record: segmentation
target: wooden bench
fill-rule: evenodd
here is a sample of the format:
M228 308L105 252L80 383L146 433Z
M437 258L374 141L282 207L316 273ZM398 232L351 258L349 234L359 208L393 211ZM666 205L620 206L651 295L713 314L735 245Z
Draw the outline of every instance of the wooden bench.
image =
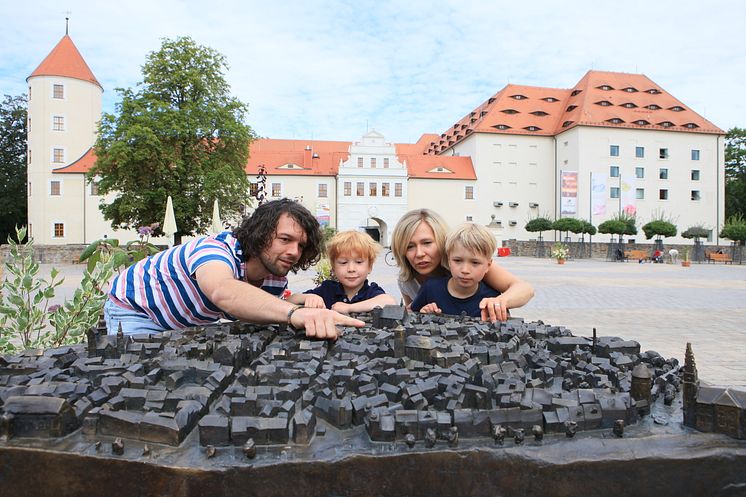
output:
M715 262L732 263L732 259L730 255L724 253L710 252L706 252L706 258L708 262Z
M642 250L625 250L624 253L625 260L634 260L638 261L643 260L648 260L649 257L646 251Z

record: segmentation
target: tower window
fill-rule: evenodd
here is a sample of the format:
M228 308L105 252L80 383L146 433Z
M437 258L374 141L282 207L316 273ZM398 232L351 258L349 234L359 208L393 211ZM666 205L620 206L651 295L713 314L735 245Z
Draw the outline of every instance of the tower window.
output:
M60 84L54 84L53 87L53 98L58 99L64 99L64 85Z
M64 161L64 149L60 148L54 148L53 151L53 155L52 159L54 163L63 163Z
M52 127L53 131L64 131L64 116L53 116L53 120Z

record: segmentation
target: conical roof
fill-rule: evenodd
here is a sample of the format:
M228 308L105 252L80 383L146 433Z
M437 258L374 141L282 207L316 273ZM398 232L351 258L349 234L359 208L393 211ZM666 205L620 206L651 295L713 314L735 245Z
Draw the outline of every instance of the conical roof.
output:
M103 88L96 78L78 50L69 35L66 34L27 79L37 76L59 76L72 78L93 83L103 90Z

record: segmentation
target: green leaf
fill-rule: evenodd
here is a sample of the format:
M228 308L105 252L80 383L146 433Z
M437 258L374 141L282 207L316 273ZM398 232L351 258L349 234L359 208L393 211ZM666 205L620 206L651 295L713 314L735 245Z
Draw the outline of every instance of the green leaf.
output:
M96 240L87 247L81 254L79 258L79 262L82 262L90 257L97 250L99 246L102 242L102 240Z

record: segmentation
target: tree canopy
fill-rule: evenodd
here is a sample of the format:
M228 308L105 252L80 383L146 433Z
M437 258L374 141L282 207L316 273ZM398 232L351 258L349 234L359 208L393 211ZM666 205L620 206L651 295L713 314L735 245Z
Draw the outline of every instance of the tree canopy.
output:
M15 96L5 95L3 100L0 104L0 244L5 243L9 235L16 235L15 227L27 225L27 191L26 187L27 175L27 100L25 95Z
M115 114L105 113L102 118L95 147L97 162L89 173L89 180L98 180L100 194L117 193L112 203L102 202L100 209L113 228L135 228L163 221L167 197L172 195L178 232L176 236L204 233L210 224L214 200L218 199L224 219L237 215L241 206L247 202L249 186L245 171L249 144L255 134L244 121L248 111L246 105L231 96L224 74L228 67L223 55L210 48L198 45L190 37L181 37L174 40L165 39L160 49L147 55L142 71L143 79L135 89L116 89L121 99L116 105Z
M557 219L553 224L553 229L562 232L572 232L576 234L581 233L583 229L583 221L575 218L568 217Z
M525 226L525 230L529 232L539 232L541 237L541 232L551 230L553 224L551 220L545 217L538 217L528 221Z
M700 238L705 238L709 235L709 230L703 226L691 226L686 230L681 233L681 236L688 239L693 239L697 240Z
M725 191L725 212L727 217L735 215L746 216L746 129L736 127L729 130L725 139L725 174L726 178Z
M677 232L677 227L672 223L663 219L657 219L649 222L642 226L642 229L645 235L648 240L656 236L660 239L662 237L669 237L676 236Z
M740 242L742 245L746 240L746 219L740 215L735 215L728 218L720 233L720 237L732 240L736 242Z

